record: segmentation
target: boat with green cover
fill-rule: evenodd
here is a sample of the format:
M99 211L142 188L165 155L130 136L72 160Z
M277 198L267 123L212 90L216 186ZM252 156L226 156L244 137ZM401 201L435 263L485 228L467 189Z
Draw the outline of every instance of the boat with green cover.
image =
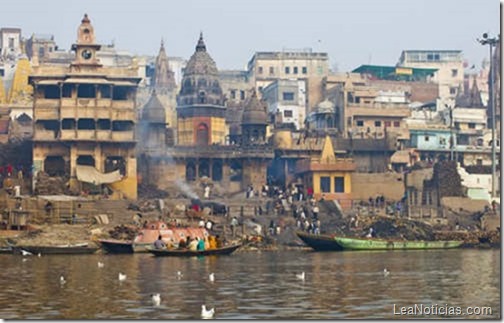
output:
M460 247L463 243L463 241L427 241L423 240L415 241L389 240L383 239L363 238L334 237L335 241L345 250L402 250L425 249L447 249Z

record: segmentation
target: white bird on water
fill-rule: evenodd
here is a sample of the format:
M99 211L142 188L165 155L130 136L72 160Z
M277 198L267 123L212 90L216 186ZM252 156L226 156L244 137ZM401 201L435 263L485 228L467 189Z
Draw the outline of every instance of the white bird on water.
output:
M23 256L27 256L34 255L30 252L22 249L20 250L22 255Z
M390 273L387 269L388 268L384 268L383 273L386 278Z
M208 319L213 317L215 313L214 307L213 309L207 310L205 305L202 305L201 316L204 319Z
M60 284L62 285L66 283L66 281L64 277L64 276L61 275L60 278Z
M161 302L161 298L159 293L155 293L157 294L151 294L151 298L154 305L155 306L159 306Z
M125 281L127 276L127 275L120 272L118 276L119 281Z
M209 280L210 282L214 282L215 278L214 273L211 273L209 276Z
M305 279L305 273L304 271L300 274L296 274L296 277L299 279L304 281Z
M40 257L41 257L41 253L39 252L37 256Z
M104 267L104 263L100 262L97 263L98 267L99 268L103 268Z

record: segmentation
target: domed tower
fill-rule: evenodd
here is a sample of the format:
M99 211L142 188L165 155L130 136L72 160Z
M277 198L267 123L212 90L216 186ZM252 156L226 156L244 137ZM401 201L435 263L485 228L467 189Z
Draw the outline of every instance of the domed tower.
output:
M77 42L71 46L75 53L75 59L71 65L72 67L83 68L89 67L94 68L102 66L97 58L96 52L101 49L101 45L95 43L95 38L94 29L87 14L85 14L78 29Z
M266 109L263 103L257 97L256 92L254 89L250 98L246 104L244 110L242 117L242 141L243 145L255 144L264 143L266 140L266 136L267 116Z
M202 33L201 34L194 53L191 57L186 66L181 85L181 89L177 98L177 136L179 145L209 145L217 143L224 143L226 134L224 96L221 89L218 77L218 71L214 61L207 52Z

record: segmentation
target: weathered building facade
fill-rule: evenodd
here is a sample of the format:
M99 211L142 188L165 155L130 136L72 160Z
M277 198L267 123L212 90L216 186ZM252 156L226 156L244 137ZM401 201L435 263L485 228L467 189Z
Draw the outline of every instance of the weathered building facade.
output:
M135 150L136 144L135 128L137 121L137 114L135 101L137 85L140 80L135 69L103 67L97 58L97 54L101 46L95 42L94 28L85 14L78 29L77 41L72 47L75 54L73 62L68 66L40 65L35 67L29 79L34 88L33 108L34 114L33 155L34 172L43 171L52 176L58 175L68 178L69 189L75 193L102 190L105 184L111 197L137 199L137 163Z

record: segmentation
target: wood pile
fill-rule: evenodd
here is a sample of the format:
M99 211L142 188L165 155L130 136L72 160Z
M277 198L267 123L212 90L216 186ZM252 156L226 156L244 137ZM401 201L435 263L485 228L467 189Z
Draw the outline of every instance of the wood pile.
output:
M463 189L461 183L461 178L457 170L455 161L440 161L434 165L433 175L431 180L424 180L424 187L429 188L434 190L437 189L439 199L446 196L464 196Z
M133 240L137 234L139 230L135 227L125 225L115 226L112 230L109 230L109 234L111 238L119 240Z
M62 177L51 177L45 172L42 171L38 173L37 178L36 189L36 193L40 195L60 195L69 193L66 186L66 180Z

